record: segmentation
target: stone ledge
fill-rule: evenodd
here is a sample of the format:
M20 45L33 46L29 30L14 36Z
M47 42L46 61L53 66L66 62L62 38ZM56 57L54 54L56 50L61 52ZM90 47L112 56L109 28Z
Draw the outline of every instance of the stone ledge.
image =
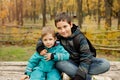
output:
M22 75L24 74L24 72L27 62L0 62L0 80L19 80ZM111 66L109 71L105 73L99 75L95 75L94 77L95 79L93 80L120 80L119 76L120 74L120 62L111 61L110 64ZM69 80L69 79L65 74L63 80Z

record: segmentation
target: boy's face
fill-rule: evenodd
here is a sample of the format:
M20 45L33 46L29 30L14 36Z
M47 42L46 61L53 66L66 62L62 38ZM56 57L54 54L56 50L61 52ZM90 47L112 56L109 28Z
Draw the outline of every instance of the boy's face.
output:
M49 34L45 35L42 39L43 43L47 48L51 48L54 44L56 40L56 38L54 38L52 34Z
M63 37L67 38L67 37L71 36L72 32L71 31L72 25L71 24L67 24L69 23L65 21L60 21L56 23L57 30L59 34Z

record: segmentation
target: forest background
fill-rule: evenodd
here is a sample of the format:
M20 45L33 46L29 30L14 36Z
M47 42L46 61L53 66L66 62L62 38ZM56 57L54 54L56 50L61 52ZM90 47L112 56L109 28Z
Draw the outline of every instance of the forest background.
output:
M54 18L57 13L62 12L66 12L72 17L73 23L74 23L80 26L81 31L88 37L97 50L97 57L104 57L110 60L115 60L120 61L120 0L0 0L0 61L26 61L35 51L36 44L38 40L40 37L41 32L41 28L47 25L49 25L56 29L54 23Z

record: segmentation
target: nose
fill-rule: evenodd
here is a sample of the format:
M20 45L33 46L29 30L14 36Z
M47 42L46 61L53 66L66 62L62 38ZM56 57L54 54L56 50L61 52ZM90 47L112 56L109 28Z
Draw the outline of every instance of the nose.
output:
M46 43L49 44L50 42L48 39Z
M65 29L61 29L61 32L64 33L65 31Z
M45 42L48 44L49 44L49 41Z

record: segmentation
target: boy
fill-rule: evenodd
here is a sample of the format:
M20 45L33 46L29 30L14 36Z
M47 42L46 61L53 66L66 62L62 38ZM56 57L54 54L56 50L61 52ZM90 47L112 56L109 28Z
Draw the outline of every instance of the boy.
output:
M62 47L64 46L61 46L59 42L56 41L57 38L56 37L54 30L50 27L44 27L42 30L41 39L43 43L44 47L42 45L41 48L38 50L40 50L40 54L37 52L34 53L32 57L31 57L29 61L26 69L25 74L21 79L22 80L27 79L25 78L30 78L30 80L61 80L61 76L60 72L56 69L54 65L55 65L55 62L63 60L68 60L69 58L69 53Z

